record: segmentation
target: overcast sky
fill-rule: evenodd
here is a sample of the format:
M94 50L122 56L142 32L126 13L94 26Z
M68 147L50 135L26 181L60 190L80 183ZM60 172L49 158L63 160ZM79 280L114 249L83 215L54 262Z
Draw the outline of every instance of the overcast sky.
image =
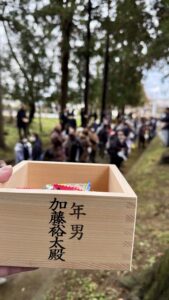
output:
M154 67L150 70L145 72L145 77L143 81L144 87L147 95L150 99L155 100L165 100L169 102L169 66L168 68L165 64L164 67ZM165 76L168 74L168 77Z

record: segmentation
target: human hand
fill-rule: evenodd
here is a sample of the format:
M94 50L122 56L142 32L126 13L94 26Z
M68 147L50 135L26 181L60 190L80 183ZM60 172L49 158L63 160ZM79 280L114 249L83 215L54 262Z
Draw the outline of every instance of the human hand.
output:
M18 273L29 271L36 270L36 268L20 267L12 267L4 266L0 266L0 277L4 277Z
M35 270L35 268L20 267L16 267L0 266L0 277L5 276L6 276L22 272L33 270ZM0 183L4 183L4 182L8 181L11 176L13 171L12 166L8 166L2 161L0 161Z
M12 174L13 168L12 170L12 166L6 166L4 162L0 161L0 183L6 183L4 182L8 181Z

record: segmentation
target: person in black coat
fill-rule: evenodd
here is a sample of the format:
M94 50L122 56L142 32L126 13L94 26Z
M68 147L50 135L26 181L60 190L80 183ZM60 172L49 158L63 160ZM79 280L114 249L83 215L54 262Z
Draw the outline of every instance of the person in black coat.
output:
M69 128L69 132L68 139L65 144L65 150L68 162L79 162L80 160L80 158L83 152L83 149L82 144L80 140L76 135L76 130L75 132L74 128Z
M32 144L32 160L38 161L41 160L42 154L42 144L41 139L40 139L38 134L37 133L33 133L31 137L29 139Z
M19 110L17 114L17 125L19 136L20 139L25 138L27 138L27 134L28 124L29 123L26 113L26 109L24 104L22 104L20 109Z
M67 130L68 117L68 113L67 109L63 109L65 110L59 114L61 115L59 117L62 130L63 132L66 128Z
M169 107L167 108L166 109L165 114L163 118L162 117L160 121L164 123L164 125L162 129L167 131L165 132L167 133L166 136L166 143L165 143L167 148L168 146L169 148Z
M126 138L123 132L124 131L118 131L116 135L111 136L109 146L108 151L110 158L110 164L114 164L119 168L120 168L124 160L126 160L128 155L128 149L126 141Z
M104 124L102 128L98 133L99 141L99 154L101 158L104 158L105 147L108 140L109 132L109 126L108 124Z

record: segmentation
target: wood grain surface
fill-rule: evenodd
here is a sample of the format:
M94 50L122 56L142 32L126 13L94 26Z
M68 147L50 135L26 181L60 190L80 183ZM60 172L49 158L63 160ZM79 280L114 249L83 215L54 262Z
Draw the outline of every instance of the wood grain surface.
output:
M92 269L101 269L130 270L131 266L136 215L136 196L124 178L115 166L90 164L45 163L24 162L16 167L12 178L8 183L1 185L0 192L0 265L57 268ZM59 259L51 260L49 258L52 237L50 233L51 224L49 223L51 219L52 209L50 209L51 203L54 199L60 203L66 202L66 207L61 209L57 207L56 212L62 211L64 214L64 236L57 238L63 242L59 243L64 247L63 261ZM85 182L90 179L94 190L91 192L73 192L40 190L46 183L63 182ZM83 225L83 236L79 241L76 237L72 238L72 225ZM23 184L35 188L31 190L14 189ZM77 207L81 207L81 213L78 219L73 208L74 203Z

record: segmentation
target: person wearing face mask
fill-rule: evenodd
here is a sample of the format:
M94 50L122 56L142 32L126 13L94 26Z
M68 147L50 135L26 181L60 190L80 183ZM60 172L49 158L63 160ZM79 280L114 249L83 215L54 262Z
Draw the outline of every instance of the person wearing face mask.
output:
M63 145L64 140L62 135L60 131L58 130L54 130L51 135L51 147L45 151L45 153L43 155L43 160L46 161L56 161L61 162L65 161L65 153Z
M24 160L31 160L32 158L32 146L30 142L25 138L17 142L14 148L15 158L15 162L16 164Z
M41 160L42 154L42 144L41 139L40 139L38 134L37 133L33 133L29 138L30 143L31 141L32 147L32 160L38 161Z
M110 158L110 164L114 164L119 168L120 168L123 162L123 161L127 160L128 153L128 149L126 141L126 138L123 132L124 131L119 130L116 134L110 137L110 139L108 151Z
M66 142L65 143L65 151L68 163L69 162L79 162L81 157L83 153L83 149L82 144L79 137L77 135L75 129L70 127L68 131L68 138Z

